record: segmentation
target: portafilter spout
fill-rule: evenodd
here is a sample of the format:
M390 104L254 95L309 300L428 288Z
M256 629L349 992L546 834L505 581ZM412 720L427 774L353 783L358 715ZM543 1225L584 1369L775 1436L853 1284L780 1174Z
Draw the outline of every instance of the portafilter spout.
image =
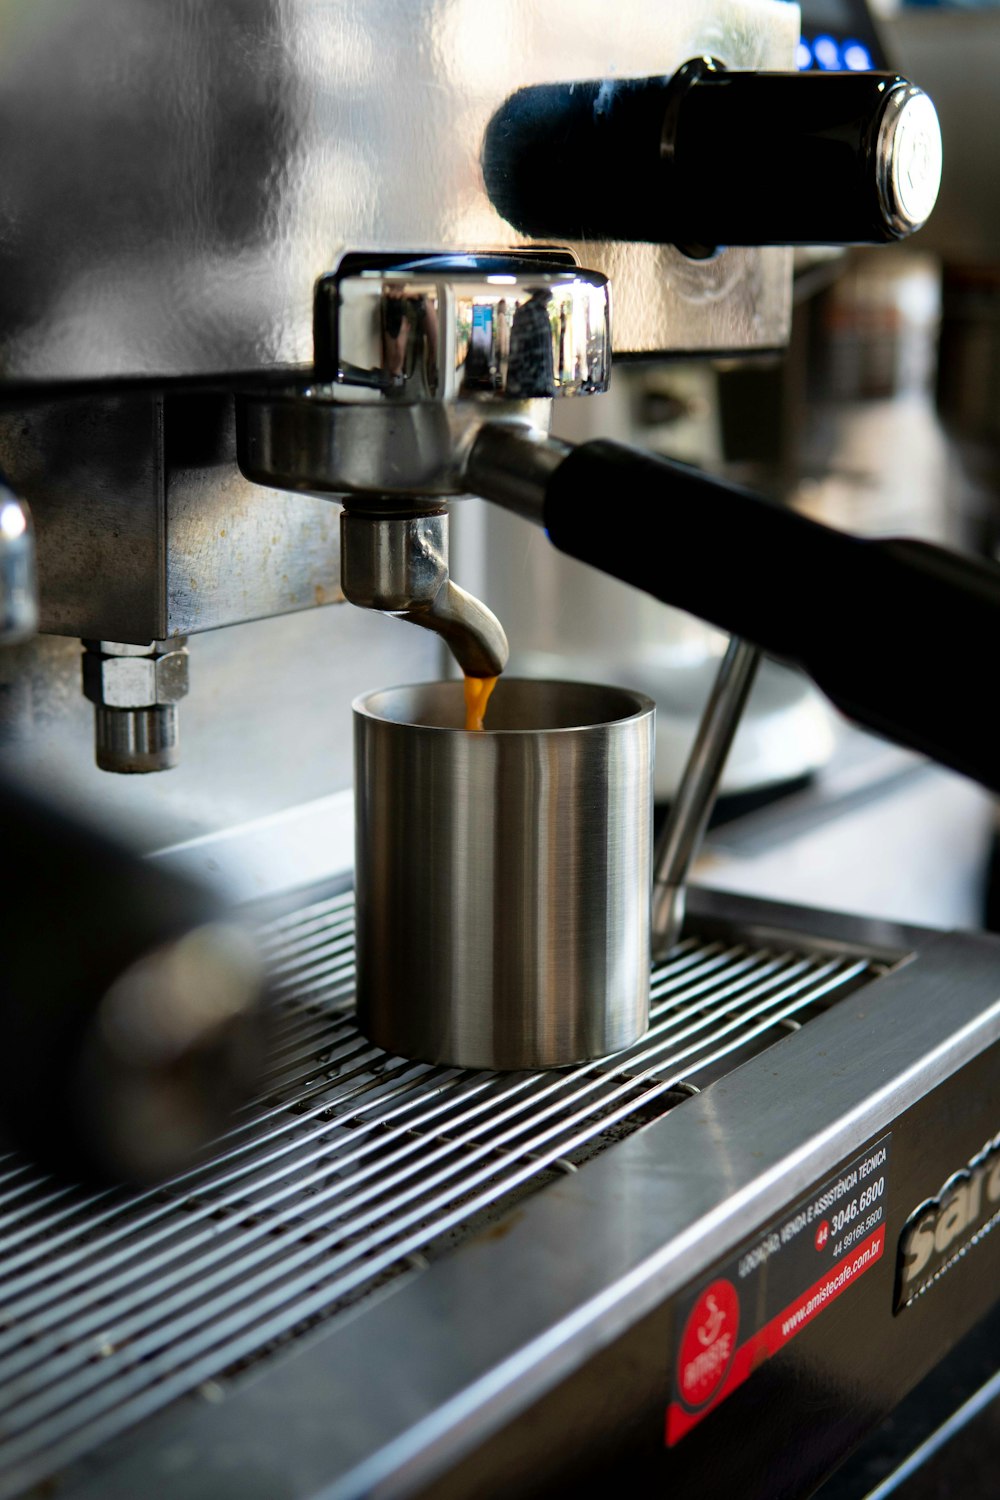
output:
M344 596L354 604L384 612L438 633L465 674L474 677L496 677L504 671L510 651L503 627L486 605L454 583L448 571L448 514L442 508L429 513L383 515L376 500L356 500L345 506L341 519L341 568Z

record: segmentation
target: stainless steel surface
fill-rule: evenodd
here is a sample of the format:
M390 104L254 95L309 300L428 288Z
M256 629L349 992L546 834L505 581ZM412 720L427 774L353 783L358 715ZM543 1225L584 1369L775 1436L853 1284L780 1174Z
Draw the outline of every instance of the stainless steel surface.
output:
M29 510L6 486L0 483L0 645L10 645L29 639L38 629L38 595L33 527Z
M466 484L473 492L538 525L543 525L545 487L549 477L571 450L568 444L546 436L544 431L522 423L491 423L481 428L468 452L465 475Z
M463 469L468 448L485 420L495 421L502 413L509 422L547 428L551 403L547 399L408 403L346 404L326 398L281 394L238 396L236 405L239 465L243 476L257 483L305 493L377 497L384 509L412 511L412 496L444 498L464 493Z
M853 909L878 919L915 922L927 928L974 930L982 928L996 818L996 800L980 786L897 748L840 725L834 755L810 784L774 805L718 827L708 835L691 877L698 886L806 905L817 912Z
M84 694L95 706L95 753L97 766L103 771L125 774L158 772L175 767L179 754L178 703L187 695L189 683L186 637L180 636L173 639L134 645L111 641L85 641L82 664Z
M439 677L444 653L436 637L373 611L343 608L309 610L200 634L192 647L198 665L182 708L184 744L180 764L166 776L110 777L94 765L94 708L80 692L80 645L77 639L48 635L0 650L0 768L46 799L80 810L148 852L258 824L253 857L235 862L241 900L270 893L277 869L292 883L320 877L341 866L329 847L311 845L312 803L339 794L349 796L352 774L351 699L374 684ZM282 848L264 853L261 838L287 815L300 830L292 855ZM353 861L352 819L348 817L347 864ZM206 855L201 875L213 877L212 855ZM338 508L320 501L336 524Z
M556 1073L503 1076L433 1067L382 1054L359 1034L352 1021L352 902L349 894L316 900L268 923L262 934L279 994L271 1068L261 1095L219 1143L214 1159L152 1194L89 1193L48 1179L16 1155L0 1157L1 1306L0 1379L5 1418L0 1447L0 1496L16 1495L190 1391L213 1403L240 1390L238 1376L293 1334L346 1311L391 1279L403 1293L436 1283L426 1267L537 1188L592 1173L591 1158L682 1102L684 1115L699 1087L788 1035L788 1027L819 1016L877 971L864 954L692 938L652 973L652 1028L639 1045L613 1059ZM638 1246L617 1209L598 1234L575 1242L588 1265L617 1244L617 1262ZM537 1296L526 1288L501 1319L509 1327L538 1310ZM336 1379L337 1411L347 1402L356 1367L348 1361ZM646 1195L647 1208L659 1219L677 1195ZM411 1388L421 1402L431 1395L427 1379ZM150 1470L146 1486L172 1486ZM215 1475L207 1492L231 1493ZM199 1464L210 1464L209 1450L195 1448ZM394 1345L369 1343L369 1357ZM411 1345L393 1350L405 1364ZM368 1313L387 1307L376 1295Z
M942 178L943 150L940 125L932 100L919 88L906 82L890 90L879 125L875 148L876 185L882 209L895 232L902 237L919 230L930 216L938 197Z
M445 512L419 516L385 517L350 508L341 512L342 580L345 598L357 605L386 612L437 633L448 646L462 671L474 677L495 677L503 671L510 651L500 622L483 603L456 585L448 574L448 518Z
M326 882L349 879L353 869L354 847L354 798L348 788L268 816L254 818L216 832L185 839L156 851L151 858L213 890L231 904L271 899Z
M216 395L165 398L136 392L125 395L94 395L9 405L0 412L0 471L32 507L37 535L41 631L89 638L137 642L211 630L224 625L301 610L340 600L338 513L326 500L274 491L246 481L236 467L233 398Z
M486 122L509 93L530 83L671 72L687 59L708 52L734 67L792 68L799 14L774 0L679 0L666 11L649 0L620 0L611 41L606 6L572 0L509 0L486 10L475 0L254 0L205 6L197 0L83 0L68 9L56 0L2 0L0 29L5 39L0 75L0 174L6 185L0 273L0 361L6 382L73 381L131 377L237 376L309 363L313 285L346 251L494 249L520 240L489 205L478 159ZM616 287L619 350L778 346L787 333L790 258L785 250L727 254L709 268L648 246L586 246L578 258L611 276Z
M379 690L355 701L356 888L358 895L358 1006L361 1028L381 1045L409 1056L466 1066L555 1067L608 1053L633 1042L647 1025L652 808L653 704L643 696L607 686L501 679L490 702L484 732L466 732L462 685L453 681ZM501 938L498 920L509 915L509 927Z
M651 929L653 955L665 955L679 939L684 922L687 884L692 866L703 841L732 743L738 727L761 660L761 653L752 645L735 637L730 640L704 710L690 755L655 851Z

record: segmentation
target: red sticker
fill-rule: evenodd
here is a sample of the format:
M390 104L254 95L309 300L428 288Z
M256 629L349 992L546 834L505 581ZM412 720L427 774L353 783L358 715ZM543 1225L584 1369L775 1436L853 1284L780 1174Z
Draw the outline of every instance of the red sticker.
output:
M700 1407L716 1393L730 1368L736 1349L739 1324L739 1298L734 1286L729 1280L719 1279L706 1288L690 1313L681 1341L677 1373L679 1390L684 1404L693 1409Z
M705 1286L695 1286L678 1302L677 1325L682 1330L672 1377L666 1425L667 1445L678 1442L744 1383L766 1361L775 1356L882 1260L885 1245L888 1178L891 1138L887 1134L785 1211L784 1215L720 1265Z

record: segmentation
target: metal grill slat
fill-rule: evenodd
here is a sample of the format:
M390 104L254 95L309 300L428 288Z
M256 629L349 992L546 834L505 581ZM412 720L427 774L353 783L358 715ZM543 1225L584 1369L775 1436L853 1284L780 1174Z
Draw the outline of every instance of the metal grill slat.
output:
M730 1004L725 1007L721 1007L711 1013L706 1014L698 1019L682 1031L680 1037L672 1037L672 1044L679 1040L684 1040L690 1035L696 1034L697 1031L702 1031L713 1022L732 1008L733 1001L730 1001ZM653 1049L646 1044L639 1052L626 1055L630 1060L634 1068L642 1068L648 1066L648 1061L659 1052L663 1052L663 1047L656 1047ZM159 1242L162 1235L158 1235L145 1239L144 1244L145 1255L154 1243ZM226 1205L223 1199L221 1204L211 1206L203 1211L202 1214L195 1215L195 1218L200 1218L217 1211L216 1209ZM763 987L758 984L749 995L739 995L737 1000L754 999ZM165 1211L161 1208L154 1213L150 1220L145 1221L145 1228L154 1220L161 1220L165 1215ZM680 1060L689 1058L697 1054L697 1047L691 1047L679 1056ZM658 1028L654 1025L651 1029L651 1034L648 1035L650 1041L654 1037L659 1037L664 1028ZM565 1088L564 1080L559 1076L555 1086L555 1092ZM739 1019L735 1022L731 1022L726 1027L726 1032L732 1032L739 1024ZM728 986L726 992L728 996L732 991L734 986ZM63 1265L51 1269L67 1269L63 1262ZM187 1228L192 1222L192 1218L187 1219ZM661 1062L660 1067L664 1067L664 1062ZM166 1233L171 1233L171 1230L166 1230ZM722 1033L717 1031L717 1036ZM802 968L801 964L798 968Z
M105 1247L100 1245L88 1247L88 1255L100 1255L103 1276L97 1294L102 1299L116 1289L116 1282L108 1277L108 1272L138 1255L142 1256L144 1272L148 1274L170 1258L151 1256L149 1251L164 1238L175 1232L172 1227L155 1235L145 1235L141 1242L134 1246L128 1246L117 1256L107 1254ZM184 1225L186 1231L183 1248L186 1253L194 1249L203 1241L191 1233L191 1225L215 1217L226 1206L239 1207L242 1203L247 1211L259 1216L269 1205L265 1203L255 1203L250 1209L241 1197L235 1195L231 1200L212 1200L193 1214L186 1215ZM294 1188L300 1192L308 1187L314 1178L321 1179L326 1177L339 1166L363 1159L378 1147L369 1144L361 1146L348 1155L347 1162L331 1160L329 1153L317 1152L311 1158L300 1159L298 1164L323 1159L325 1164L319 1171L295 1183ZM63 1290L72 1289L73 1285L86 1280L87 1272L62 1282ZM34 1310L30 1302L22 1301L14 1310L20 1317ZM376 1131L385 1120L381 1115L369 1128ZM41 1330L41 1324L36 1322L31 1325L32 1334L37 1335ZM438 1105L440 1110L446 1109L451 1101L445 1100ZM264 1184L272 1180L280 1180L279 1174L274 1174L273 1178L264 1178ZM410 1148L417 1149L420 1142L413 1141ZM243 1239L244 1246L249 1243L249 1236ZM422 1123L427 1122L428 1116L423 1116ZM467 1118L476 1112L467 1111ZM384 1158L378 1165L385 1166ZM414 1130L411 1124L407 1132Z
M83 1436L67 1423L52 1424L44 1446L12 1442L7 1453L17 1462L44 1451L46 1466L60 1466L120 1432L216 1373L221 1354L196 1360L179 1375L156 1384L155 1389L134 1397L130 1389L110 1413L107 1409L113 1403L105 1396L86 1403L75 1419L90 1426ZM285 1317L277 1317L255 1325L249 1330L235 1322L236 1338L225 1347L229 1363L239 1361L289 1330ZM485 1192L440 1218L432 1232L441 1235L495 1201L500 1191L511 1191L532 1176L545 1161L556 1159L554 1152L540 1162L526 1166L495 1193ZM352 1278L343 1278L338 1285L339 1295L399 1260L404 1260L427 1244L427 1234L417 1231L373 1259ZM304 1322L328 1305L331 1293L322 1291L298 1304L296 1323ZM606 1122L610 1125L625 1117L632 1106L624 1106ZM156 1381L158 1374L156 1364L142 1366L145 1373ZM648 1090L644 1101L665 1091L666 1084ZM228 1325L213 1329L213 1337L228 1333ZM17 1491L5 1489L0 1479L0 1497ZM261 1310L260 1303L254 1304L254 1315Z
M807 972L809 961L804 959L797 964L792 964L779 974L785 985L777 998L769 993L776 975L768 973L764 979L745 990L735 986L727 986L723 992L723 1003L700 1016L681 1029L679 1034L670 1038L670 1046L713 1027L711 1037L716 1038L733 1034L747 1021L768 1010L787 994L800 992L815 978L822 981L830 971L828 967L819 972ZM706 1038L671 1057L667 1065L672 1066L690 1056L695 1056L700 1048L706 1044ZM664 1048L649 1048L643 1045L638 1060L645 1061ZM746 1013L741 1009L748 1001L756 1002ZM622 1055L627 1058L633 1055L628 1052Z
M546 1110L534 1112L533 1121L546 1118L556 1109L563 1107L563 1101L559 1099L561 1080L536 1089L530 1100L521 1099L463 1137L449 1141L446 1147L425 1151L417 1164L422 1171L442 1157L454 1154L463 1145L474 1146L480 1133L510 1119L531 1105L537 1104L538 1098L556 1096L555 1103L550 1103ZM380 1157L372 1166L355 1174L351 1185L358 1187L377 1172L380 1179L375 1187L356 1194L354 1204L361 1205L381 1196L394 1187L409 1181L413 1174L411 1169L387 1178L382 1175L387 1167L417 1154L422 1144L419 1138L413 1138L411 1125L406 1133L408 1137L398 1149ZM327 1155L321 1168L266 1199L248 1206L248 1211L256 1217L272 1207L283 1198L310 1187L312 1183L328 1177L338 1164ZM335 1200L345 1189L345 1184L339 1183L325 1192L315 1194L310 1201L310 1224L314 1228L342 1215L344 1208L343 1204L331 1214L319 1214L315 1211L321 1205ZM297 1203L288 1215L273 1218L243 1235L241 1245L245 1247L273 1232L274 1228L285 1223L288 1217L298 1217L302 1209ZM216 1283L205 1279L204 1273L218 1260L228 1253L225 1248L220 1252L208 1255L196 1263L194 1268L201 1274L199 1289L203 1291ZM267 1259L266 1252L259 1251L230 1266L229 1274L242 1276L262 1259ZM210 1229L193 1236L188 1229L183 1248L187 1253L216 1237ZM150 1257L149 1250L155 1239L147 1235L141 1247L143 1269L147 1274L161 1263L157 1257ZM419 1189L397 1194L394 1201L399 1207L428 1188L428 1182L425 1178ZM187 1216L186 1225L190 1225L192 1217L202 1220L213 1217L224 1204L210 1203L196 1216ZM114 1260L102 1254L101 1263L103 1273L100 1291L102 1298L110 1289L106 1273ZM495 1150L505 1137L493 1135L489 1145L474 1149L471 1159L477 1159L485 1151ZM463 1170L461 1161L429 1181L432 1184ZM607 1087L607 1080L598 1078L590 1082L585 1092ZM357 1217L352 1224L353 1233L366 1228L369 1220ZM477 1111L473 1109L453 1123L451 1128L464 1125ZM161 1295L161 1288L155 1284L147 1289L147 1295L154 1300ZM30 1325L30 1333L35 1339L41 1330L36 1321ZM355 1150L347 1159L357 1162L366 1152ZM114 1308L105 1308L106 1320L113 1315ZM634 1086L630 1080L624 1087L626 1091ZM72 1334L74 1330L63 1327L62 1332ZM22 1316L25 1310L23 1303L18 1311ZM619 1088L613 1092L615 1097L623 1090ZM471 1160L468 1155L463 1159L466 1164ZM524 1126L513 1130L514 1136ZM0 1370L0 1380L7 1373ZM379 1210L373 1217L382 1217ZM509 1128L505 1136L513 1133Z
M716 996L728 997L727 1003L710 1012L701 1015L670 1040L675 1042L706 1028L739 1003L756 997L766 985L766 978L763 985L757 984L750 993L740 993L739 976L755 963L759 966L761 961L757 956L732 967L737 971L738 978L722 989L715 989ZM649 1043L673 1028L676 1023L672 1018L657 1025L655 1018L639 1053L627 1053L622 1056L630 1059L633 1066L641 1066L654 1051L663 1049L651 1049ZM121 1232L133 1233L135 1228L148 1228L152 1223L165 1217L169 1210L163 1206L153 1211L140 1226L129 1226ZM705 981L698 985L687 985L682 992L684 999L693 998L705 990ZM567 1087L567 1074L556 1075L556 1089ZM110 1242L106 1239L93 1247L94 1251L106 1252ZM766 966L769 971L773 970L783 959L778 958ZM687 1057L695 1054L698 1048L690 1048L682 1056ZM147 1252L154 1241L147 1238L143 1245ZM809 962L801 961L796 972ZM57 1265L54 1269L65 1270L65 1265ZM727 1029L731 1031L738 1022L732 1023ZM15 1267L8 1260L8 1271ZM214 1208L204 1211L214 1213Z
M289 1024L281 1027L275 1027L264 1078L280 1074L289 1058L297 1057L303 1048L323 1051L332 1049L338 1037L343 1036L349 1039L354 1035L352 1018L348 1015L288 1015Z
M875 972L868 961L687 938L651 976L651 1028L625 1053L554 1073L497 1075L410 1062L381 1053L356 1032L351 1011L353 901L343 894L268 922L261 936L278 984L272 1051L259 1099L239 1113L211 1159L158 1190L86 1192L46 1178L12 1152L0 1157L0 1497L11 1495L210 1378L216 1378L390 1274L414 1274L410 1259L557 1171L670 1106L679 1087L748 1047L779 1039L790 1019L819 1010Z
M749 1032L740 1035L736 1043L729 1043L698 1059L694 1068L684 1068L685 1076L701 1071L714 1063L732 1055L733 1051L760 1037L807 1006L814 1003L853 978L861 977L867 967L866 963L861 962L852 969L832 972L822 984L811 985L807 994L802 986L796 986L798 993L791 999L776 1010L769 1010Z

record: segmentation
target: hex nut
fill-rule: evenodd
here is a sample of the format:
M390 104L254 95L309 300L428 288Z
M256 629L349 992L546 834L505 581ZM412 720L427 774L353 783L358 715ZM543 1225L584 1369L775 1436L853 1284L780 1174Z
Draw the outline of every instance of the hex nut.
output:
M147 655L115 655L99 654L89 648L83 654L83 693L95 705L118 709L133 710L176 704L187 694L189 683L187 650L173 642L163 642L169 649L161 654L154 652Z
M189 691L189 660L188 651L184 648L176 650L172 650L153 659L155 666L156 692L155 703L164 705L179 702Z
M168 649L167 645L159 642L127 643L108 641L84 640L83 645L88 652L104 655L120 657L144 657L153 655L162 650Z

